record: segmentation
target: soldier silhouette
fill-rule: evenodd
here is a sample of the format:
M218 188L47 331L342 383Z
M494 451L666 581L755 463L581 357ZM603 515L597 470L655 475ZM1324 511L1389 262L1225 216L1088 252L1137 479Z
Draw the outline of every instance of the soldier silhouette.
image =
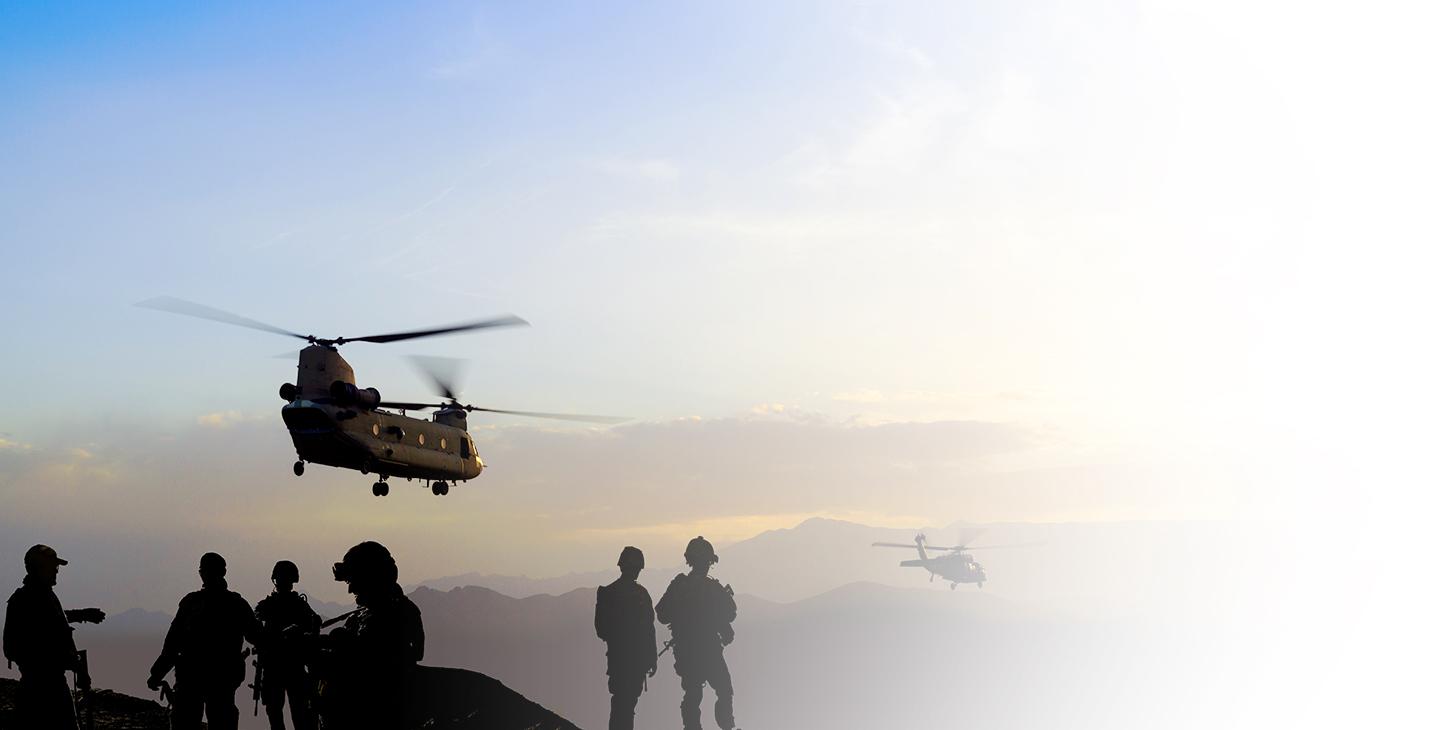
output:
M379 543L367 541L353 546L333 568L334 579L345 582L358 607L339 629L320 637L319 672L322 676L318 700L322 726L328 730L360 728L402 728L406 725L407 699L415 668L424 655L424 630L420 611L399 587L397 565L388 550Z
M256 604L255 615L261 626L262 649L258 659L257 681L261 681L261 696L271 730L285 730L284 711L287 693L290 701L290 715L295 730L313 730L315 722L310 703L312 684L304 662L304 642L318 633L321 620L318 614L310 607L304 595L293 590L299 579L298 567L291 561L283 560L275 563L271 578L276 590Z
M636 581L644 565L644 555L638 548L627 546L622 550L617 564L621 570L621 577L597 591L594 623L597 635L607 644L607 668L609 690L612 696L609 724L610 730L633 730L635 707L645 685L645 677L654 675L657 664L654 621L655 614L649 592Z
M161 653L152 666L147 686L156 690L173 667L176 675L172 721L172 730L189 730L200 727L202 715L213 730L234 730L239 723L234 694L246 677L242 645L247 640L254 644L259 643L259 624L248 602L238 594L227 589L225 558L213 552L201 556L199 568L202 588L183 597L166 636Z
M700 708L704 685L708 683L717 696L714 707L715 720L721 729L734 730L732 682L722 649L734 639L732 624L736 617L736 606L731 589L708 575L711 566L718 562L713 546L701 536L690 540L685 551L685 559L692 572L677 574L655 608L658 620L670 627L675 669L680 678L684 693L681 705L681 714L684 730L701 729Z
M64 675L67 670L77 672L77 689L88 689L89 678L81 672L70 623L104 621L105 613L97 608L63 610L53 589L57 582L59 566L69 564L50 547L38 544L29 549L24 556L26 575L22 586L14 592L8 601L3 636L3 653L8 661L18 665L21 676L18 689L16 713L17 726L28 730L77 729L73 697Z

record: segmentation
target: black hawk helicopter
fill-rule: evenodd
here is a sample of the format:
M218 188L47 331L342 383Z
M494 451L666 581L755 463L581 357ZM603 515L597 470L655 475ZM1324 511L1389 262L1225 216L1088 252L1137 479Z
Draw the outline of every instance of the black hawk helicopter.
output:
M987 577L983 567L967 551L998 548L1021 547L1020 545L998 545L975 547L961 546L939 546L927 545L925 534L919 534L915 537L914 545L900 543L874 542L872 546L904 548L912 548L918 550L918 559L902 561L899 565L903 567L922 567L929 571L931 583L936 575L950 582L952 591L958 583L974 583L981 589ZM927 554L927 549L934 551L943 551L947 554L932 557Z
M360 337L325 338L303 335L221 310L172 297L158 297L136 305L302 339L310 344L299 352L296 382L283 384L278 392L286 404L280 411L298 454L293 469L296 476L302 475L308 462L379 475L371 490L376 497L388 495L390 476L424 480L436 496L448 494L451 482L457 484L479 476L485 467L467 430L467 413L484 412L595 423L617 423L625 419L597 416L493 409L459 403L450 379L438 371L440 359L415 359L432 379L444 403L391 402L383 400L378 389L358 387L352 367L338 352L338 347L351 342L385 343L492 328L529 325L522 318L506 316L428 329ZM393 411L425 410L437 409L429 421Z

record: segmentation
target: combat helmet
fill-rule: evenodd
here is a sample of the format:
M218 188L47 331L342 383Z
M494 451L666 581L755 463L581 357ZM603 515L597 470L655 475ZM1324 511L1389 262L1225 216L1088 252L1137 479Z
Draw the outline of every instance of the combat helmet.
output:
M645 563L643 552L639 549L633 546L626 546L622 551L616 564L623 569L628 566L632 566L638 569L644 569Z
M354 546L346 552L341 562L333 564L332 572L335 580L344 582L367 581L393 583L398 579L398 568L389 550L379 543L372 541L365 541Z
M719 562L712 544L702 536L697 536L688 543L684 553L686 564L694 566L705 562L712 565Z
M282 560L277 562L272 570L271 579L274 580L287 582L293 584L299 582L299 573L296 564L288 560Z

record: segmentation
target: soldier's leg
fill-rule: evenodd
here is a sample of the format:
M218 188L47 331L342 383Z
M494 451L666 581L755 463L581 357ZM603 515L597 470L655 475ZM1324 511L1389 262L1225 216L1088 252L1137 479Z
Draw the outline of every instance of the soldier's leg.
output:
M316 730L316 720L311 706L312 684L308 673L301 669L287 679L286 688L290 701L290 713L294 730Z
M733 709L733 686L723 654L717 652L714 656L707 675L707 680L716 695L714 713L717 725L724 730L732 730L735 725Z
M173 704L171 710L171 730L199 730L204 710L204 703L203 694L197 685L177 672L177 679L173 697Z
M611 707L609 725L609 730L633 730L635 709L643 687L644 673L634 674L611 675L609 686L611 694Z
M51 672L43 674L32 673L22 675L18 688L16 727L43 730L76 730L77 726L73 697L63 672Z
M285 688L284 678L278 675L272 676L266 676L262 686L262 701L264 705L265 713L271 730L285 730L284 712L285 696Z
M682 723L684 730L700 730L701 726L700 718L701 712L700 706L703 698L703 691L705 679L702 673L694 671L689 671L685 674L680 675L683 694L681 705L681 711Z
M238 689L239 685L226 681L212 683L208 688L204 698L206 717L210 730L237 730L239 714L235 701L235 694Z

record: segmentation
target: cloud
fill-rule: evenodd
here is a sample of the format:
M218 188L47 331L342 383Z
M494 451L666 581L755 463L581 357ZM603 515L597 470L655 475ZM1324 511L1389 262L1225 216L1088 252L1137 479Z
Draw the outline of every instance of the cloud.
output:
M254 415L232 410L209 413L197 417L196 423L202 427L218 429L226 429L243 422L259 420L267 417Z
M411 578L473 571L544 576L604 567L617 543L677 553L694 533L729 541L817 516L857 519L870 524L942 523L956 520L1044 520L1195 513L1227 498L1225 491L1194 486L1222 482L1198 469L1181 483L1170 470L1088 462L1081 456L1055 468L1023 468L1026 454L1056 448L1054 437L1034 429L987 421L852 423L788 408L734 418L688 418L588 429L501 427L473 430L477 449L489 466L482 476L437 498L421 483L392 478L390 497L372 498L367 475L315 465L299 478L290 473L294 450L279 419L219 417L225 428L197 424L178 432L161 432L141 424L75 427L76 446L0 450L0 536L4 545L44 542L74 546L96 572L88 579L132 605L160 610L193 585L193 559L207 549L222 552L231 562L235 586L247 595L264 593L270 564L282 557L300 562L303 575L318 575L351 545L370 538L390 546ZM318 581L306 589L325 600L344 600L340 588Z

